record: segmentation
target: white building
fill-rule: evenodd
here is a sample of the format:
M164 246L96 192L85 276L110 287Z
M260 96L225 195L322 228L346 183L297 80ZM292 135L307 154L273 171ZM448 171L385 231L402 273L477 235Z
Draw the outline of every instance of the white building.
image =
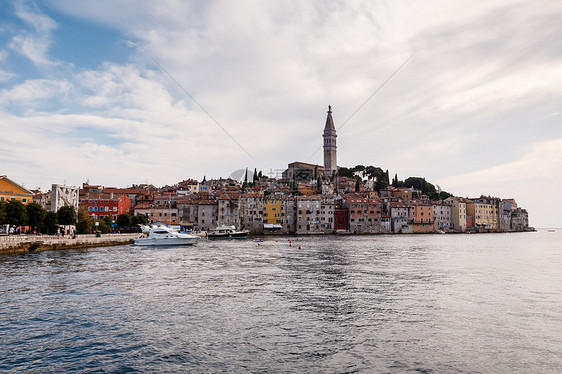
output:
M67 186L63 185L53 184L51 192L51 200L50 211L57 212L60 207L67 206L73 206L78 213L79 203L79 187Z

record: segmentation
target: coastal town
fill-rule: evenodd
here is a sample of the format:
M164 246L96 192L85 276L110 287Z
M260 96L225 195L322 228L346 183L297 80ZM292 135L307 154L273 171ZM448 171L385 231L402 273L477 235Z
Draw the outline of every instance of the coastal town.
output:
M351 168L337 166L336 130L329 106L323 133L324 165L294 161L279 175L255 170L241 169L241 178L232 177L205 180L186 179L175 184L158 187L147 184L134 185L124 188L83 183L81 187L53 184L50 191L29 190L7 176L0 176L0 227L0 235L35 229L38 225L27 222L10 222L10 216L1 212L12 201L26 206L32 202L48 212L57 212L64 207L73 207L76 224L71 227L79 233L91 233L102 226L106 232L118 226L120 216L131 217L122 221L133 225L139 223L168 225L179 229L203 232L225 225L248 231L252 235L386 234L498 232L530 231L527 211L517 205L515 199L489 196L461 197L448 193L419 177L411 177L401 181L396 174L391 181L388 172L378 167L358 165Z

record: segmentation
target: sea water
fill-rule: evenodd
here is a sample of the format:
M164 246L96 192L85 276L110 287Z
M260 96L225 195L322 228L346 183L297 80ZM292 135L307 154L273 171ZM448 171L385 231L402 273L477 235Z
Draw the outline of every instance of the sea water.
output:
M272 237L260 243L249 240L219 241L200 240L195 246L142 248L129 245L78 250L36 252L23 255L0 257L0 372L60 373L65 372L146 372L163 373L256 372L311 373L379 372L390 373L554 373L562 371L562 230L529 233L493 234Z

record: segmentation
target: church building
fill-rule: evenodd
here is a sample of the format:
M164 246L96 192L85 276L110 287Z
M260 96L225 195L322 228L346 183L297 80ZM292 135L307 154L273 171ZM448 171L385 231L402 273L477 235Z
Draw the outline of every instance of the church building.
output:
M302 162L294 162L288 165L288 167L282 174L283 179L307 180L316 179L316 176L323 176L326 178L331 178L337 171L336 140L337 135L332 116L331 106L328 106L328 113L323 133L324 166Z

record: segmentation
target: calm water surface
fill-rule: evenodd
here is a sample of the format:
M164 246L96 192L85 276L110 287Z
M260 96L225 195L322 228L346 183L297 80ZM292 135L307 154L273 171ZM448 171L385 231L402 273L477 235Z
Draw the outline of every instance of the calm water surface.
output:
M562 371L562 231L510 234L332 237L301 238L290 246L287 238L270 239L258 245L251 241L200 241L194 246L151 249L123 246L78 250L39 252L25 255L0 257L0 372L60 373L65 372L147 372L162 373L185 372L283 372L306 373L378 372L393 373L417 372L436 373L556 373Z

